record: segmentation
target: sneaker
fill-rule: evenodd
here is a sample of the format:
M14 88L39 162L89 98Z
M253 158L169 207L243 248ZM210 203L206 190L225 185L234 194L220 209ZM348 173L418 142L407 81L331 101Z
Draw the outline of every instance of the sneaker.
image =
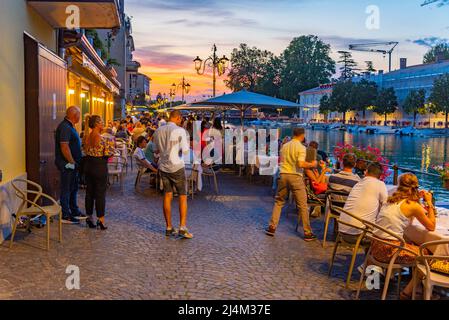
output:
M63 217L62 219L62 223L65 224L78 224L80 223L79 220L76 219L72 217L67 217L69 218Z
M78 212L78 213L73 215L73 218L79 220L86 220L87 218L87 217L84 213Z
M274 227L270 226L269 227L265 229L266 236L267 235L273 237L275 236L276 229Z
M193 238L193 234L189 233L189 232L185 227L184 229L180 229L178 235L183 238L186 239L191 239Z
M173 229L167 229L166 232L166 236L168 237L173 236L177 236L178 234L178 230L176 229L171 228Z
M317 236L312 233L308 233L304 235L304 241L309 242L317 240Z

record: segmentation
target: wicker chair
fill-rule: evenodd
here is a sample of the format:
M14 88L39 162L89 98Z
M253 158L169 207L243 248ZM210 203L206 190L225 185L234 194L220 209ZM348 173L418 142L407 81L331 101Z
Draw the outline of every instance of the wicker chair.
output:
M28 180L22 179L16 179L11 182L18 198L22 200L22 201L16 213L10 243L10 249L12 247L18 224L21 217L26 217L30 218L34 216L41 215L46 216L46 226L47 230L46 245L46 249L49 250L50 246L50 226L52 217L58 216L59 220L59 242L62 243L62 207L50 196L43 193L42 187L38 184ZM45 206L37 203L41 200L45 200L52 204ZM28 199L28 195L35 195L33 200ZM30 186L31 186L38 190L30 190ZM25 188L20 188L21 184Z
M437 261L444 261L449 262L449 256L441 256L429 255L425 254L425 249L429 249L427 248L440 245L449 245L449 240L442 240L438 241L434 241L425 243L420 247L420 254L417 259L417 264L415 269L413 273L413 293L412 298L414 301L416 294L416 287L420 276L424 277L422 281L424 289L424 296L425 300L430 300L432 295L434 285L435 286L449 288L449 275L446 275L432 271L430 265Z
M366 238L370 239L372 243L375 241L379 242L397 249L397 250L388 263L385 263L377 260L372 254L372 244L367 253L363 267L363 270L356 295L357 300L359 297L366 271L369 263L387 270L385 278L384 286L381 298L385 301L388 291L389 283L394 271L398 273L398 294L399 296L402 272L403 268L415 268L416 262L407 264L405 263L397 263L396 261L402 251L406 251L413 255L417 256L417 254L409 249L405 247L406 242L402 237L374 223L369 222L365 220L361 220L367 228ZM380 238L373 233L377 230L381 231L390 236L400 243L398 246L384 239Z
M327 238L328 230L331 219L334 219L334 235L338 230L338 220L340 216L340 212L334 209L344 207L345 200L341 200L346 198L349 194L345 192L331 190L326 193L326 213L324 223L325 223L324 230L323 243L322 245L325 249Z
M339 247L343 247L348 248L352 250L352 255L347 277L346 282L346 288L348 288L352 275L358 253L361 249L365 252L369 247L369 245L363 244L363 240L364 240L367 233L367 230L365 226L361 227L350 224L342 221L338 221L339 224L342 224L360 231L360 232L355 243L349 243L344 240L344 236L345 234L339 231L337 235L333 251L330 262L328 274L330 276L332 272L334 261ZM332 207L330 211L337 213L339 217L342 214L346 214L363 224L363 220L354 215L339 207ZM332 206L332 200L329 205Z

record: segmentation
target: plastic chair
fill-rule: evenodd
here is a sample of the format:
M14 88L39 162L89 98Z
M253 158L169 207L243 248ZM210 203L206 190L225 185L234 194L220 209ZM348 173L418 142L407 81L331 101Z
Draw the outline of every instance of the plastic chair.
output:
M46 239L46 249L49 250L50 246L50 228L51 218L55 216L59 216L59 242L62 243L62 209L55 199L48 195L43 193L42 187L38 183L23 179L14 179L11 183L18 198L22 200L22 201L15 215L16 216L13 227L10 242L10 249L12 247L17 227L21 217L31 217L33 216L42 215L46 217L47 236ZM50 202L52 204L46 206L37 204L40 199L44 199ZM28 195L35 195L33 200L28 199ZM28 186L32 186L38 190L31 190ZM24 189L19 187L20 183L24 185Z
M326 194L326 213L324 223L325 224L324 229L324 233L322 246L325 248L327 239L328 230L331 219L334 219L334 232L338 230L338 225L337 221L339 220L340 216L340 212L334 209L341 207L340 208L344 207L346 200L341 200L346 198L349 194L345 192L337 191L328 191Z
M108 176L113 178L113 182L115 177L119 180L122 192L123 194L124 192L124 171L126 167L127 163L127 159L124 157L118 155L114 155L108 163Z
M425 300L431 300L431 298L434 286L449 288L449 275L447 275L433 271L430 267L430 263L438 261L445 261L449 262L449 256L441 256L425 255L424 250L429 248L429 247L441 245L449 245L449 240L442 240L440 241L434 241L425 243L420 246L420 254L417 259L417 264L415 269L413 273L413 292L412 299L415 300L416 294L416 287L418 283L418 276L420 275L424 276L422 281L424 289L424 296Z
M159 190L160 182L159 172L147 172L147 168L142 166L139 162L140 160L136 158L136 163L138 170L135 182L135 187L136 189L141 180L144 176L149 176L151 182L151 178L153 178L154 177L156 182L155 184L156 190Z
M361 227L350 224L342 221L338 221L338 223L358 230L362 233L359 234L355 243L349 243L344 240L344 236L345 234L339 231L337 235L333 251L330 262L328 274L330 276L332 272L335 257L339 247L342 246L346 248L352 249L352 255L347 277L346 284L346 289L349 286L351 279L358 252L363 248L364 252L368 249L369 245L363 244L367 231L365 226ZM330 209L340 215L346 214L350 216L354 219L363 223L363 220L354 215L339 207L335 207Z
M402 268L412 268L416 266L416 261L409 264L404 264L396 263L396 261L402 251L407 251L413 255L418 256L416 253L405 247L406 242L402 237L374 223L369 222L365 220L361 220L367 228L366 238L370 239L372 243L375 241L382 243L397 249L397 250L388 263L386 263L376 260L372 253L372 245L370 247L367 253L363 267L363 271L360 280L356 296L358 300L366 271L369 263L387 270L385 278L385 281L381 299L385 300L388 292L389 284L393 271L398 271L398 295L399 295L402 272ZM382 231L395 239L395 241L399 241L401 245L396 245L384 239L378 237L373 233L376 229Z

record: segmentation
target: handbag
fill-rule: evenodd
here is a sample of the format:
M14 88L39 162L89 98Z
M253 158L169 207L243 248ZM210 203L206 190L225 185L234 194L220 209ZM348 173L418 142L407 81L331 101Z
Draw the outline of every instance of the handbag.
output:
M315 194L318 195L325 193L328 189L328 185L326 183L322 183L312 182L312 188Z

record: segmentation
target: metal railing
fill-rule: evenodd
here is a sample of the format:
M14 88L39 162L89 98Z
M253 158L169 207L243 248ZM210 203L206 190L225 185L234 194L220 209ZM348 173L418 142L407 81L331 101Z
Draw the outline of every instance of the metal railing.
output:
M393 170L393 183L394 185L398 185L399 176L399 172L416 174L439 178L441 177L440 175L436 173L432 173L420 170L412 169L400 166L396 164L379 163L383 166L385 166ZM326 151L329 156L333 157L333 152ZM374 161L367 160L363 160L367 163L374 163Z

